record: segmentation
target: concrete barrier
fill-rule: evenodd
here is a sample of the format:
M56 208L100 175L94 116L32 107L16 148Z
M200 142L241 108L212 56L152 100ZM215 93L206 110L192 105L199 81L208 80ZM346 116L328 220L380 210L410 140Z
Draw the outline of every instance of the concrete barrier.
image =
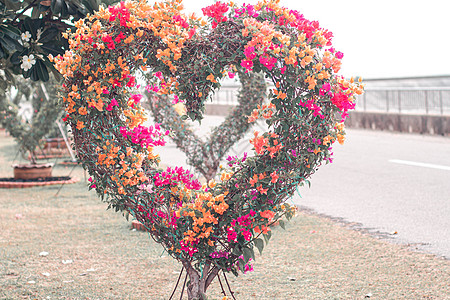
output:
M405 114L391 113L369 112L351 112L346 121L346 126L350 128L355 128L392 131L412 133L431 134L437 135L450 136L450 116L436 115L421 115Z

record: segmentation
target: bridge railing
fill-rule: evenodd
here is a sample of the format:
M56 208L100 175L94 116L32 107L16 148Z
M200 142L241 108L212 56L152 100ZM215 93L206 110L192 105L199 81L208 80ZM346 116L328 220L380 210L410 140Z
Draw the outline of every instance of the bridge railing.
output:
M363 95L357 97L357 102L356 111L399 113L403 114L434 115L450 115L450 87L367 87ZM237 96L239 85L223 85L212 97L212 101L207 104L238 105Z
M450 115L450 88L442 87L372 87L366 88L364 94L358 97L357 102L356 111L380 112L397 113L403 114Z

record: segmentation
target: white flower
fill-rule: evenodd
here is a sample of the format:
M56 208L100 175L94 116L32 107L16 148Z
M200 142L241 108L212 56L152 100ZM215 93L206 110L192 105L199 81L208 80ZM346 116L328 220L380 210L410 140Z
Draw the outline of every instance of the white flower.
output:
M28 56L24 55L22 59L22 63L20 67L25 71L28 71L36 62L36 61L33 54L32 54Z
M21 34L21 37L23 41L28 42L32 36L31 35L29 31L25 31L27 32Z

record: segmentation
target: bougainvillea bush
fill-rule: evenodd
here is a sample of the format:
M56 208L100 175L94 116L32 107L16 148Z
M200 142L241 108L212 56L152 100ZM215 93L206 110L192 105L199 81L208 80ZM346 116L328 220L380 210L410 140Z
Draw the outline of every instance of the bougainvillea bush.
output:
M53 58L57 68L65 77L63 100L67 114L64 120L71 125L79 158L91 175L91 186L114 209L128 212L147 227L152 236L174 258L181 262L189 277L187 291L190 299L203 298L208 287L218 274L245 272L256 248L261 251L271 234L269 226L284 217L290 218L294 211L286 202L300 184L305 184L321 164L331 161L331 146L336 141L344 141L343 122L355 103L355 95L362 93L362 84L338 75L343 54L331 47L332 33L320 27L318 22L306 20L299 12L280 7L277 1L264 1L254 5L237 6L219 2L202 10L208 21L181 13L181 0L149 4L142 2L127 1L100 11L76 23L76 31L68 33L70 48L62 57ZM187 108L185 118L201 120L204 106L225 76L233 76L235 72L262 74L276 86L268 92L267 102L255 107L246 119L251 123L261 118L267 122L269 131L255 133L250 142L254 149L248 156L231 158L215 179L202 186L195 175L180 167L161 168L154 147L164 147L164 139L169 133L158 124L144 126L146 114L142 107L137 76L143 74L150 78L145 88L160 95L171 95L173 102L183 102Z

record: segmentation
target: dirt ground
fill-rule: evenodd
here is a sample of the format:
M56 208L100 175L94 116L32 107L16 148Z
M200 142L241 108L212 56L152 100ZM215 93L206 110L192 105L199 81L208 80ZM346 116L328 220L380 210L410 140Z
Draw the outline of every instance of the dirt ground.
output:
M79 167L57 165L53 175L72 175L82 179L78 183L62 186L58 185L23 189L0 189L0 299L169 299L182 266L166 255L159 245L153 242L146 232L132 230L129 221L119 214L106 210L107 205L99 200L94 193L88 191L83 170ZM286 230L276 227L270 242L254 263L254 271L238 277L227 276L237 299L450 299L450 261L431 255L412 251L405 246L397 245L361 232L351 230L349 226L306 212L301 213L286 225ZM12 177L11 165L17 152L14 141L0 132L0 177ZM222 299L219 282L214 281L208 293L209 299ZM180 287L174 299L180 299Z

